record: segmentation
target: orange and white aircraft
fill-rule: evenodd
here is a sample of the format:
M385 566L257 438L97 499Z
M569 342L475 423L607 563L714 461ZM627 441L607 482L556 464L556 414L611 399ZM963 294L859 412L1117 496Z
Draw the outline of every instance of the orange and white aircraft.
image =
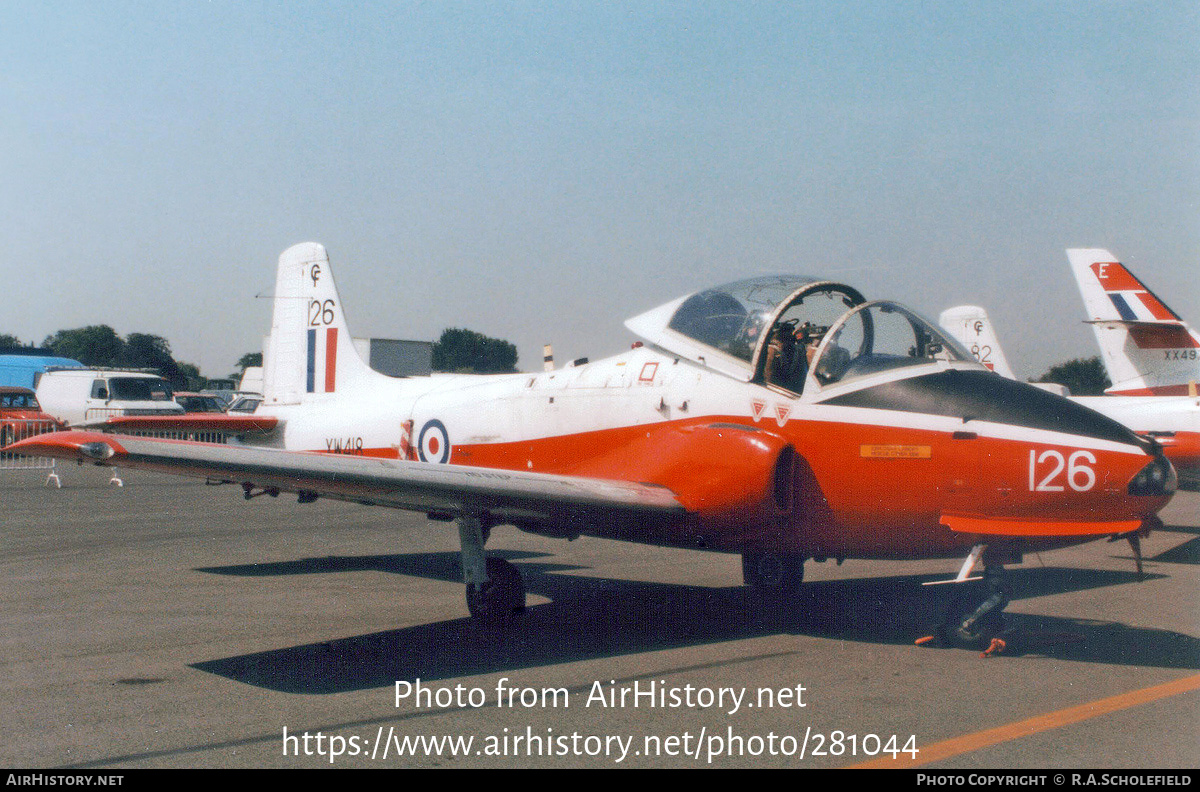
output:
M964 558L957 582L982 560L986 593L976 609L950 615L940 635L972 642L996 632L1007 597L1001 567L1029 552L1149 531L1177 486L1174 470L1157 445L1103 415L1049 393L990 373L934 325L892 301L868 302L849 285L815 278L776 276L751 278L684 296L625 323L644 340L617 357L551 371L493 376L443 375L395 379L372 372L354 352L325 248L309 242L292 247L280 256L260 411L279 420L264 449L77 432L58 433L25 440L25 451L240 484L246 495L296 493L301 503L324 497L416 510L458 524L469 611L480 618L503 619L524 606L524 589L518 569L502 559L485 557L484 543L492 526L503 523L550 537L596 536L741 554L746 582L776 591L800 582L805 560Z
M1050 383L1029 383L1034 386L1068 397L1074 402L1099 412L1123 424L1139 434L1155 441L1175 468L1181 489L1200 491L1200 398L1193 396L1109 396L1072 396L1066 387ZM960 306L945 310L938 318L941 326L968 349L982 363L1005 377L1014 378L989 317L984 309L976 306Z
M1106 392L1111 395L1145 396L1196 395L1196 383L1200 378L1200 335L1144 285L1108 251L1103 249L1068 249L1067 254L1101 352L1101 356L1112 385Z

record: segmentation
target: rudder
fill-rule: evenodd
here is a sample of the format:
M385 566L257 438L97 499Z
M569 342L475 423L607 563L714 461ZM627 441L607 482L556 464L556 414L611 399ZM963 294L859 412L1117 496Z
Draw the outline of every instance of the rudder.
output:
M317 399L325 399L354 386L367 377L383 377L367 366L354 348L334 280L326 249L318 243L302 243L288 248L279 257L271 330L264 357L263 391L265 404L270 406L292 404Z

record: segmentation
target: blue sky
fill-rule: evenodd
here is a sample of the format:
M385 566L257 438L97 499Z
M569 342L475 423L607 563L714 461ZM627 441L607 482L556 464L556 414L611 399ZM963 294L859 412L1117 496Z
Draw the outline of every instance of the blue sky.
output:
M167 337L177 357L223 376L243 352L259 350L267 324L275 259L290 244L314 239L328 246L353 334L431 340L447 326L464 326L517 342L524 368L539 368L542 342L553 341L558 360L615 353L631 342L622 320L684 293L751 274L786 271L842 278L872 297L895 297L930 315L962 302L987 307L1018 375L1031 376L1068 357L1096 354L1063 252L1068 246L1108 247L1174 308L1200 325L1200 5L1193 2L570 3L26 2L0 2L0 229L0 276L9 291L0 330L36 343L58 329L98 323Z

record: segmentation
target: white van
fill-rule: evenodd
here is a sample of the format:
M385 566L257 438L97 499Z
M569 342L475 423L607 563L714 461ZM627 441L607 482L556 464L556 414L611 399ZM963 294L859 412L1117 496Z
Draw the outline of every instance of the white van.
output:
M44 411L60 421L75 426L103 421L113 416L126 415L183 415L184 408L174 401L172 389L167 381L157 375L138 371L83 369L52 369L43 374L37 386L37 397Z

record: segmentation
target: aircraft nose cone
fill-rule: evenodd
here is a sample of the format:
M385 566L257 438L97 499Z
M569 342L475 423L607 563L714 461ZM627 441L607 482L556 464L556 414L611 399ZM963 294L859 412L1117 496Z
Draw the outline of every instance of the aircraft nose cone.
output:
M1171 496L1178 488L1178 477L1174 468L1160 451L1155 456L1130 482L1128 488L1128 494L1135 496Z

